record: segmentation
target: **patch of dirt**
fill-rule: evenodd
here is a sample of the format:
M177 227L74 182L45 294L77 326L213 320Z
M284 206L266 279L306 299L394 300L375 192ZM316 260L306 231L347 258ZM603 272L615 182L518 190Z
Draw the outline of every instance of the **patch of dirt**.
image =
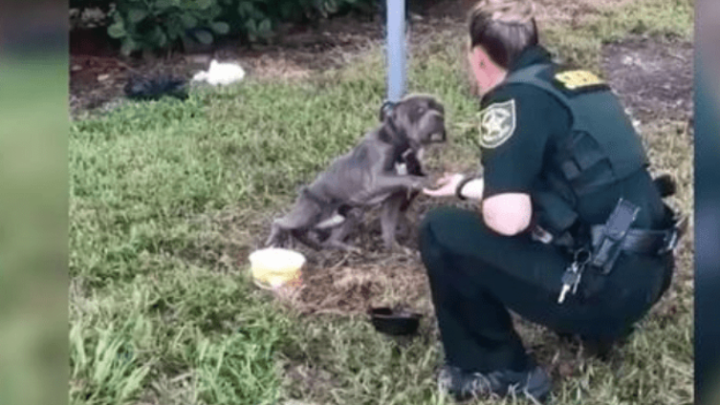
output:
M348 242L361 249L360 253L334 251L315 251L297 243L293 248L306 256L307 264L303 273L302 287L287 303L295 310L305 314L321 314L354 315L365 314L370 306L399 306L423 313L427 317L434 317L425 270L417 249L418 230L414 225L407 235L397 235L397 241L408 250L391 252L383 249L377 209L369 212L365 220L350 236ZM408 213L409 221L416 226L425 213L441 203L420 197ZM261 248L270 223L269 217L254 238L253 249ZM244 257L238 259L245 261Z
M693 107L693 44L679 40L635 37L630 37L620 42L608 44L603 49L603 66L608 75L609 84L619 95L622 101L634 117L644 123L659 120L669 120L688 121L692 115Z
M433 316L425 272L417 250L417 229L413 226L407 235L397 234L397 241L408 250L391 252L383 249L379 220L379 209L369 211L363 223L349 236L348 242L361 249L360 253L333 251L317 251L298 243L291 247L306 256L307 263L304 269L302 287L296 295L281 297L291 299L284 302L303 314L335 314L342 315L365 314L369 306L399 305L409 307L428 316ZM185 260L213 267L218 271L225 272L248 271L248 256L252 251L263 248L273 219L285 212L268 212L260 217L252 216L241 209L231 210L213 216L198 218L192 223L203 229L203 236L182 255ZM418 224L425 213L442 202L420 196L408 212L408 218L411 223ZM459 206L467 208L466 204L460 202Z
M232 42L218 45L208 49L185 54L175 54L160 58L147 57L143 60L132 60L118 56L108 45L97 39L104 37L101 27L71 31L70 82L70 109L72 117L78 117L81 113L105 106L123 98L123 88L132 74L148 77L167 74L189 79L200 70L206 70L212 57L224 62L232 61L239 64L249 73L247 77L259 80L285 80L304 79L315 73L341 66L348 62L347 55L361 53L371 46L376 46L384 42L384 30L382 21L378 18L359 18L355 16L344 16L322 21L316 28L287 25L281 29L282 40L277 44L251 47ZM444 30L456 28L463 22L468 0L441 0L425 7L413 6L410 42L422 43L427 36Z
M287 26L281 30L283 38L277 45L248 47L235 43L221 44L202 53L175 54L162 58L150 58L139 61L121 58L98 38L105 37L100 27L71 32L70 83L70 111L74 118L83 112L107 105L111 107L123 97L123 88L132 73L147 77L168 74L189 79L198 71L207 69L211 58L239 63L248 73L248 77L260 80L291 80L308 78L312 74L349 63L347 56L361 53L369 47L383 45L385 28L379 18L359 18L352 15L322 21L317 27ZM685 43L672 45L668 51L666 44L645 44L636 41L611 45L606 50L606 61L610 71L616 71L620 86L628 88L626 93L638 93L643 89L660 87L666 94L660 96L673 98L668 92L687 92L686 78L693 73L687 66L693 47ZM472 0L440 0L412 7L410 45L426 43L428 38L449 32L460 36L465 29L467 10L476 2ZM584 19L597 14L603 9L623 5L631 0L582 0L569 3L563 0L538 0L535 5L539 25L562 23L581 24ZM649 76L657 77L650 87L636 85L639 74L647 85ZM665 78L661 68L669 69L669 76L678 73L670 84ZM641 103L631 101L645 108L649 102ZM693 107L679 105L683 111Z
M294 306L296 310L307 313L364 314L370 306L390 306L401 305L417 310L419 306L427 308L427 299L429 292L426 285L424 269L418 259L410 255L384 255L365 255L361 257L346 256L331 267L317 266L314 271L308 272L304 275L304 286Z
M320 22L316 28L289 25L281 28L282 40L275 45L249 47L238 43L220 44L204 51L195 51L185 54L174 54L160 58L147 57L143 60L132 60L121 57L99 38L104 38L103 28L91 28L72 31L70 37L71 48L70 65L70 112L73 117L78 117L81 113L106 106L111 108L116 102L124 97L123 88L131 75L136 74L145 77L168 75L189 79L198 71L207 69L211 58L239 63L248 73L247 77L259 80L286 80L305 79L316 73L343 66L352 60L347 56L360 54L369 48L382 45L385 40L383 23L380 18L360 18L353 16L344 16ZM429 42L428 39L442 34L463 35L465 28L467 11L474 4L475 0L439 0L420 5L411 5L409 48ZM585 17L598 11L594 0L585 0L570 4L556 0L543 0L536 3L539 22L558 22ZM603 0L602 4L616 5L629 0Z
M189 79L198 71L207 69L211 58L239 63L248 73L248 78L263 80L286 80L305 79L313 74L349 63L347 56L361 53L370 47L382 45L385 39L383 24L380 18L359 18L355 16L345 16L323 21L315 28L288 25L281 29L282 40L276 45L248 47L237 43L220 44L204 51L184 54L175 54L160 58L149 57L139 61L120 57L100 38L104 38L103 27L71 31L70 84L70 113L77 118L81 113L105 106L111 107L124 97L123 88L132 73L148 78L163 74ZM461 35L465 29L467 11L476 2L472 0L441 0L413 3L411 7L409 46L426 43L428 39L442 33L451 32L455 35ZM583 0L571 3L559 0L541 0L536 3L538 23L581 23L584 18L598 13L600 8L622 5L630 0Z

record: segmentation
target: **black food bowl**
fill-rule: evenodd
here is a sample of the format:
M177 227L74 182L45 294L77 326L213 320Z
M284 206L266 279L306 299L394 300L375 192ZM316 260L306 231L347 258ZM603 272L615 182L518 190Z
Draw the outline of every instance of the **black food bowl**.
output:
M415 334L418 330L421 314L401 310L397 310L387 307L380 307L378 308L370 308L368 312L370 316L373 325L377 331L386 334L395 336L410 335Z

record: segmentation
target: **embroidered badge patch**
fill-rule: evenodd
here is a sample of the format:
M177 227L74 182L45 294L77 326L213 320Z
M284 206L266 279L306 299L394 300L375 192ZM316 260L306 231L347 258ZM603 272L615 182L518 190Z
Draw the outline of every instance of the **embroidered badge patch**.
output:
M481 112L480 135L480 143L484 148L491 149L496 148L504 143L513 135L516 125L516 112L514 99L505 102L497 103L491 105Z
M591 72L583 70L573 70L556 74L555 78L566 86L565 87L572 90L584 87L595 86L605 83L603 81Z

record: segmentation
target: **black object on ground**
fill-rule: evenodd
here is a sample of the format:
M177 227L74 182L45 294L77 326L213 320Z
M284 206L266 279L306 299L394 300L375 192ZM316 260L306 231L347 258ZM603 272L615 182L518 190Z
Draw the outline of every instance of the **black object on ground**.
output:
M188 96L186 85L186 80L164 75L154 78L146 78L138 76L132 76L129 80L124 89L126 96L131 99L136 100L158 100L165 96L175 97L181 100L186 100Z
M419 326L420 314L401 310L396 310L386 307L370 308L368 312L370 316L373 325L377 331L386 334L396 336L411 335L416 333Z
M654 183L658 190L660 194L663 198L674 195L677 190L676 184L674 180L670 174L664 174L655 179L654 178Z

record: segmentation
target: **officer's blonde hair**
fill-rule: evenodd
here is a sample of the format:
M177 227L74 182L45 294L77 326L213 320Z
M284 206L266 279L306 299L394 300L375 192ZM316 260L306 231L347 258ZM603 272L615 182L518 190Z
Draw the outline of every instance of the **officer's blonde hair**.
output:
M501 67L507 69L524 49L538 43L538 35L536 22L534 16L535 8L533 2L529 0L480 0L471 10L469 14L470 47L482 46L491 58Z

